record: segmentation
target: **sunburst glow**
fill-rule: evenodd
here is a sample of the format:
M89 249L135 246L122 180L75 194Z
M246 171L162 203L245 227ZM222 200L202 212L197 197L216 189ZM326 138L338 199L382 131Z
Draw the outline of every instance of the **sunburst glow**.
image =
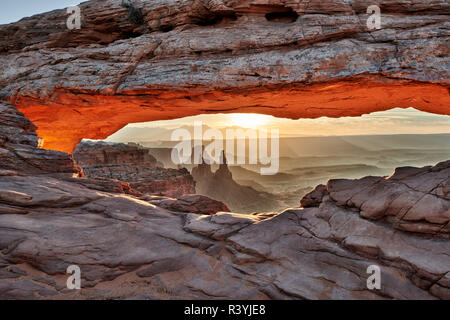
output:
M270 122L271 118L272 117L264 115L258 114L231 114L227 116L229 117L232 124L232 125L247 128L258 128Z

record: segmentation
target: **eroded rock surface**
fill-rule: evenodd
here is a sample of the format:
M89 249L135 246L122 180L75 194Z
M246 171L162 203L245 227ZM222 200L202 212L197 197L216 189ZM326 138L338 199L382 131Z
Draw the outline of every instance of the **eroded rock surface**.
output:
M84 141L77 145L77 147L74 151L73 154L75 161L82 167L88 168L91 167L99 167L109 165L114 165L119 166L125 164L131 164L153 168L158 165L156 158L149 154L148 149L134 143L125 144L123 143L111 143L100 141Z
M157 198L135 192L129 185L110 179L85 179L69 154L42 149L34 125L12 106L2 102L0 109L0 299L54 299L59 298L98 299L154 298L279 299L450 299L449 184L449 162L426 168L401 168L391 177L370 177L359 180L334 180L303 199L304 208L289 209L283 212L247 215L227 212L209 212L221 208L201 198L175 199ZM131 122L169 119L204 113L231 112L257 112L283 117L353 116L403 106L449 115L449 3L445 0L381 0L382 30L368 31L366 9L373 1L343 1L178 0L134 1L142 15L132 16L121 0L87 1L80 6L83 15L82 30L66 30L66 10L58 10L0 27L0 62L4 69L0 77L0 98L18 107L36 125L46 147L70 153L82 138L104 138ZM76 263L82 270L82 291L71 291L66 288L66 267ZM367 267L375 264L381 268L381 290L367 289Z
M230 207L232 211L249 213L263 211L277 211L280 207L285 208L278 200L276 196L267 192L258 191L251 187L247 186L241 185L235 181L228 165L223 151L219 167L214 173L211 166L204 161L193 168L191 173L196 183L196 192L198 193L226 203Z
M131 188L142 193L148 193L172 197L179 197L190 194L195 194L196 192L194 180L187 169L167 169L162 167L153 156L149 154L149 150L139 145L133 143L129 144L97 142L90 142L86 141L79 144L73 153L75 160L79 166L83 168L84 175L89 178L104 178L118 180L129 184Z
M367 9L374 2L367 0L314 0L300 1L278 0L184 0L132 1L142 15L130 18L130 9L121 5L122 0L92 0L79 5L83 16L81 30L68 30L66 26L68 15L64 9L24 19L14 24L0 26L0 62L4 69L0 77L0 97L11 102L39 127L38 134L43 137L47 148L71 153L82 138L103 139L129 123L170 119L204 113L233 112L255 112L290 118L304 118L352 116L399 107L411 107L428 112L450 114L449 76L449 20L450 6L447 0L386 0L378 1L382 14L382 29L369 31L366 24L368 18Z
M197 214L208 214L213 215L219 212L230 212L230 209L222 202L200 195L190 194L192 195L188 195L182 196L177 199L173 199L165 197L151 196L145 196L140 198L158 206L172 211L185 212Z
M23 171L20 175L0 175L0 298L5 299L167 299L171 298L216 299L450 299L450 242L447 229L449 217L448 204L449 161L432 167L398 169L390 178L370 177L359 180L331 180L326 187L322 186L309 203L313 207L289 209L281 213L247 214L224 212L202 214L195 209L205 199L193 197L179 200L108 192L92 188L84 179ZM71 265L79 265L82 273L82 289L73 291L66 289L67 269ZM381 268L381 290L367 289L367 267L376 264ZM20 124L25 120L12 106L3 105L9 112L0 114L0 118L15 116ZM31 127L16 135L19 140L35 134ZM1 126L0 134L4 136L10 126ZM8 162L0 161L0 168L8 167ZM386 201L386 193L393 194L391 201ZM441 226L439 233L429 226ZM10 143L7 148L21 148Z
M301 202L304 207L319 207L324 199L329 199L341 207L358 212L360 216L370 220L385 221L392 224L396 229L450 238L450 160L431 167L420 168L408 167L397 168L392 176L386 178L378 177L368 177L358 180L330 180L326 186L319 186L311 193L304 197Z
M11 176L29 174L58 174L62 176L81 176L81 170L73 161L72 156L61 152L46 150L39 148L42 144L42 140L35 134L36 126L30 121L19 111L8 103L0 103L0 176Z

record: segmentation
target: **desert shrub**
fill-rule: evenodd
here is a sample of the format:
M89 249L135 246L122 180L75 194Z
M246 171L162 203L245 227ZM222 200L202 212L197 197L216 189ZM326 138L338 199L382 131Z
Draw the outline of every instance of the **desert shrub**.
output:
M124 0L122 0L122 4L121 2L122 7L127 8L128 10L128 20L134 24L137 25L141 25L144 23L144 19L141 8L136 8L131 2Z

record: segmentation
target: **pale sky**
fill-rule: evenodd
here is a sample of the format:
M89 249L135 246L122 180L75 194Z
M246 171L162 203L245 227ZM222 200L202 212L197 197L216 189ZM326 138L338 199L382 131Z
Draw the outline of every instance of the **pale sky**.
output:
M33 15L50 11L57 9L62 9L84 2L79 0L0 0L1 9L0 12L0 24L6 24L10 23L15 22L25 17L28 17Z
M126 130L127 127L141 127L174 129L185 125L192 126L194 122L200 120L206 125L216 128L221 128L229 126L237 126L253 128L280 129L280 136L322 136L345 135L386 134L419 134L442 133L450 133L450 116L445 116L422 112L412 108L403 109L398 108L364 115L360 117L354 117L330 118L324 117L317 119L308 119L292 120L257 114L233 114L203 115L173 120L131 124L121 130Z

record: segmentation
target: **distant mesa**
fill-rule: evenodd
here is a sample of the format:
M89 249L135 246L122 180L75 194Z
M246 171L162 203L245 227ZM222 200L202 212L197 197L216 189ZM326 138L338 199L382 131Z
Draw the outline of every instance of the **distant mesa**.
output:
M132 188L142 193L156 194L171 197L180 197L184 195L196 193L194 180L187 169L167 169L150 154L148 149L134 143L127 144L119 143L93 142L83 141L78 145L73 153L74 158L77 163L83 170L85 176L89 178L109 178L129 183Z

